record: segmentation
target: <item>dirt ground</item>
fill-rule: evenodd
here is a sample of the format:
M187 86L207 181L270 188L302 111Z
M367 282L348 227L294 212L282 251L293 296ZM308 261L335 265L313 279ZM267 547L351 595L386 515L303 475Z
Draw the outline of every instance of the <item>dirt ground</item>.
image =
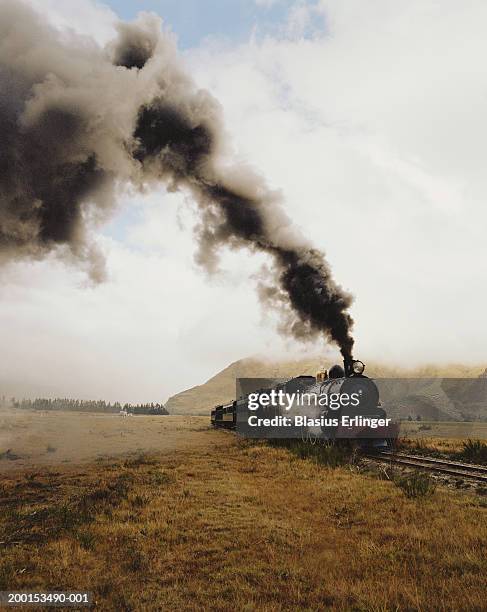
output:
M201 448L210 445L211 434L208 417L164 416L145 416L123 417L116 415L64 412L43 412L6 409L1 409L0 414L0 472L52 465L85 463L135 453L149 453L153 452L172 453L176 451L191 448Z

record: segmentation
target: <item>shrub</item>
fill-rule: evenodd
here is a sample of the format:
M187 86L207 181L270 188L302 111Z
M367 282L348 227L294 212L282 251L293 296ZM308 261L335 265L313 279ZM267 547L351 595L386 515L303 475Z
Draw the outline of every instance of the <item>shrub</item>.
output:
M141 508L147 505L150 499L147 495L143 495L137 494L130 500L132 505L136 507Z
M76 506L82 520L87 521L94 519L95 515L102 512L109 513L115 507L128 497L129 489L126 478L121 476L113 482L108 484L103 484L95 489L89 490L80 495L77 501Z
M404 493L406 497L411 499L416 498L423 498L431 495L435 492L436 484L433 478L428 474L420 472L416 472L403 476L395 477L394 482Z
M46 515L51 517L58 529L70 530L71 529L82 522L82 518L77 510L65 503L46 510Z
M296 456L301 459L306 459L311 460L317 463L331 467L339 467L351 463L353 456L351 449L345 446L340 446L335 444L325 443L318 441L314 444L308 441L294 440L274 440L273 445L286 447Z
M149 562L146 554L134 541L126 546L123 553L124 565L128 570L136 572L147 572L149 567Z
M95 546L97 537L89 531L84 530L82 531L77 531L75 535L81 546L86 550L92 550Z
M480 440L474 440L470 439L462 443L463 447L458 456L461 458L471 461L483 464L487 464L487 443Z
M174 482L174 477L166 472L156 472L151 475L151 482L152 484L157 486L169 484L173 482Z
M125 461L123 465L127 468L136 468L141 466L152 465L156 465L160 462L154 457L151 457L144 453L141 453L136 456L132 458Z

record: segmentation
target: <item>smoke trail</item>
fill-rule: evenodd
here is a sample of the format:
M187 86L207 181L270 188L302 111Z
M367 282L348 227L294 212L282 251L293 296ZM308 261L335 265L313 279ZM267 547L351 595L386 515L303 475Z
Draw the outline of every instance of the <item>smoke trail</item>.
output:
M113 45L113 55L112 59L114 64L128 68L133 68L142 69L153 54L157 45L160 29L158 21L153 19L149 15L142 14L137 23L126 24L122 22L117 25L117 29L119 36Z
M262 179L245 168L223 166L221 160L224 140L220 107L208 93L197 89L180 67L172 38L161 30L159 18L143 13L135 23L118 25L118 38L104 50L84 38L61 36L26 6L6 0L0 8L0 128L3 144L0 154L0 257L4 260L20 257L40 257L53 250L86 262L95 281L103 278L102 259L90 239L89 227L107 218L113 208L115 184L129 181L135 185L163 182L170 188L189 191L199 206L197 261L210 270L215 268L220 247L245 248L270 255L272 279L262 279L259 288L260 299L287 315L286 333L305 340L321 334L337 343L344 355L351 355L353 340L350 333L353 322L348 312L352 299L334 281L325 257L293 229L276 194L268 189Z

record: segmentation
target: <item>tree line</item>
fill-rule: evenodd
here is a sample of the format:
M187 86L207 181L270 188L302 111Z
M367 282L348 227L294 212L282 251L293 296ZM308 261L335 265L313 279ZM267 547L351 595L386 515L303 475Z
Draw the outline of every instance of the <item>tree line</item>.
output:
M169 414L162 403L150 403L132 404L128 403L122 404L118 402L111 403L101 400L81 400L65 398L46 399L48 398L24 399L20 400L13 398L8 402L2 401L3 404L9 404L15 408L28 410L65 411L92 412L110 414L116 414L123 410L128 413L142 415L165 415Z

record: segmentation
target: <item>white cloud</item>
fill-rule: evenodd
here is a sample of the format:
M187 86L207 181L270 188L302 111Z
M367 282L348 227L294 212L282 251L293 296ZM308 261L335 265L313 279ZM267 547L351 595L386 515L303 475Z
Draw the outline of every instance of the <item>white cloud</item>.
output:
M255 352L255 329L259 330L259 347L267 352L277 350L273 326L265 328L251 288L251 274L255 270L251 257L244 261L234 255L226 258L224 272L209 280L193 262L192 217L179 194L154 193L138 199L139 220L127 229L125 243L101 235L99 241L108 258L109 281L97 287L87 287L83 272L65 267L53 257L46 261L11 265L0 271L0 322L3 346L8 348L8 360L4 360L0 377L0 391L6 395L43 394L128 401L159 401L185 387L198 384L232 361ZM186 227L179 228L178 216L184 218ZM122 202L122 210L128 205L134 206L133 202Z
M279 2L279 0L254 0L254 1L256 5L262 7L269 8L271 7Z
M118 19L115 13L107 5L90 0L64 0L60 2L59 0L28 0L28 3L32 6L41 14L47 16L52 25L61 30L72 30L79 34L88 35L95 39L98 43L103 45L114 37L115 33L114 25Z
M285 31L291 38L297 39L305 36L312 22L313 18L316 14L317 7L306 2L306 0L298 0L291 8L288 15Z
M483 360L487 333L482 314L487 292L478 281L487 272L481 230L487 219L484 203L487 193L483 151L487 128L484 107L485 79L483 61L487 45L482 28L487 9L483 2L470 3L468 8L456 3L414 2L404 4L383 0L365 4L357 0L298 5L308 16L320 10L326 22L326 35L309 39L270 38L231 50L203 49L191 56L200 81L214 91L224 106L228 124L241 156L261 169L273 185L283 187L291 215L328 253L338 279L356 294L357 351L400 360Z

